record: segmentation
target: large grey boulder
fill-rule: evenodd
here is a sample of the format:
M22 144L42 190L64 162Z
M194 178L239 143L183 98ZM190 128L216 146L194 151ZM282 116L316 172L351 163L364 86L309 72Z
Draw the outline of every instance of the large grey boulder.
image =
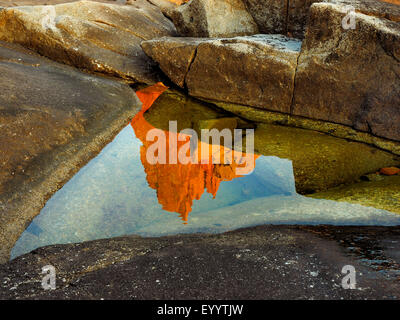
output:
M159 79L152 62L143 52L140 47L140 41L171 35L176 35L176 31L171 21L162 14L159 8L144 0L138 0L129 5L112 4L87 1L83 1L47 6L31 6L6 8L0 11L0 40L18 43L54 60L95 72L100 72L120 77L132 82L153 83Z
M132 118L142 105L129 85L121 82L87 74L68 66L51 61L16 45L0 41L0 164L0 263L8 259L10 249L33 217L38 214L47 199L82 166L99 152Z
M359 130L366 131L378 136L399 141L400 137L400 25L394 21L360 13L354 14L356 24L354 29L343 29L342 22L347 13L346 8L342 5L319 3L311 7L309 23L299 60L296 76L293 109L293 114L310 118L324 120L354 127Z

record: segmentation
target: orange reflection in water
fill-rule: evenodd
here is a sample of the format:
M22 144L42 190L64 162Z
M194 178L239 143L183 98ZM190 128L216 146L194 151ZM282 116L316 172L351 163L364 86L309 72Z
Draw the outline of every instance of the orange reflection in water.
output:
M241 174L249 173L253 170L257 156L252 155L250 166L248 161L238 165L235 161L230 164L213 164L212 157L216 157L220 155L222 163L224 154L239 159L248 155L220 146L213 146L199 140L197 148L194 154L194 159L197 159L197 163L190 162L186 164L169 162L170 154L175 153L186 145L187 146L190 139L189 135L161 130L165 135L165 150L166 164L155 163L154 159L149 158L148 151L150 146L154 144L154 141L147 141L146 137L149 131L156 128L145 120L144 114L151 106L154 102L167 88L161 82L155 85L136 92L137 96L143 103L141 111L135 116L131 123L137 138L141 140L142 144L140 152L141 161L144 167L149 186L157 191L158 201L166 211L179 213L183 221L187 223L189 213L191 212L194 199L199 200L203 194L205 190L215 198L219 187L222 181L228 181L241 176L236 173L236 169L241 169ZM201 151L204 148L208 148L209 152L207 163L203 163L204 157ZM187 153L183 148L183 154L190 155L190 149L187 148Z

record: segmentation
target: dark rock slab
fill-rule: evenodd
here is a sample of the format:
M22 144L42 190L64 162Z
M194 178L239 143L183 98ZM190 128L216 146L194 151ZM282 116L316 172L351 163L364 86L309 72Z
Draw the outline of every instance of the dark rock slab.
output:
M144 0L138 0L125 5L87 1L83 1L47 6L30 6L6 8L0 12L0 40L22 44L22 45L54 60L95 72L99 72L123 78L131 82L152 83L158 81L158 75L151 60L145 55L140 47L140 41L166 36L176 35L176 31L171 21L164 16L159 8Z
M157 238L142 238L133 236L66 245L57 245L41 248L0 266L0 299L6 299L398 299L400 292L398 277L400 258L396 252L400 249L400 232L398 227L328 227L261 226L217 235L181 235ZM56 290L44 291L41 286L41 268L49 263L56 268ZM353 265L356 271L356 290L342 289L341 282L344 276L341 272L344 265Z
M1 164L0 175L0 262L8 259L9 251L29 222L38 213L48 198L82 166L102 149L136 113L141 105L134 92L128 85L117 81L84 73L70 67L50 61L16 45L0 41L0 160Z

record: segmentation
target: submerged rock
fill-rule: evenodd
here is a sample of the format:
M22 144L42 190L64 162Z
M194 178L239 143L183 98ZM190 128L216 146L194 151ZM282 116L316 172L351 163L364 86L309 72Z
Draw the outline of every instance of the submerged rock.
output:
M377 176L381 178L368 181L363 181L347 186L341 186L333 188L324 192L316 193L309 196L318 199L327 199L344 202L359 204L364 206L373 207L386 210L400 214L400 176L393 176L389 177L385 176Z
M153 62L145 55L140 47L140 41L171 35L176 35L176 31L171 21L166 18L157 7L144 0L138 0L129 5L124 5L84 1L61 4L50 6L33 6L6 8L0 11L0 40L18 43L54 60L92 71L104 73L120 77L132 82L153 83L158 79Z
M328 135L313 131L274 125L260 124L255 131L255 152L259 154L276 156L292 160L294 174L297 192L301 194L308 194L316 192L323 191L341 184L349 184L357 182L360 177L365 174L378 171L382 166L396 165L400 163L400 158L389 153L377 149L362 143L354 142L336 138Z
M241 0L192 0L186 4L182 5L169 14L181 36L198 37L230 37L242 35L249 35L258 33L258 27Z
M0 141L0 162L2 163L0 177L0 262L8 258L9 251L30 220L38 213L48 198L52 194L82 166L98 152L111 140L122 127L126 125L141 105L133 91L128 85L112 80L83 73L71 67L53 62L16 45L0 41L0 82L1 86L0 97L0 126L1 130Z

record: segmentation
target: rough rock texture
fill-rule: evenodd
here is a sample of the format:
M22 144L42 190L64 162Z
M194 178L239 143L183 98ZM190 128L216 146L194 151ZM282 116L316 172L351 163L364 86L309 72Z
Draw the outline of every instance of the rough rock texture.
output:
M398 299L400 295L400 285L397 279L400 266L399 246L400 234L399 228L377 227L315 227L261 226L217 235L184 235L156 238L142 238L133 236L68 245L55 245L39 249L0 266L0 299L216 299ZM41 268L49 263L56 268L56 290L43 290L41 284L42 279ZM344 275L340 272L345 265L353 265L356 271L356 290L344 290L340 284ZM153 310L148 316L154 315Z
M51 5L70 2L76 2L81 0L0 0L0 7L9 7L22 6L43 5ZM115 4L117 0L93 0L93 1L106 3L110 3ZM118 1L123 2L123 0Z
M287 15L286 31L291 35L299 38L303 38L305 29L308 19L310 6L316 2L321 2L318 0L288 0L288 4L289 4L288 8Z
M294 78L300 46L299 41L278 35L256 35L258 36L239 37L228 39L202 39L196 40L182 38L178 40L168 37L152 41L144 42L142 46L145 52L159 63L161 69L165 71L180 87L187 86L189 94L196 97L249 105L282 112L289 112L294 87ZM178 57L171 60L170 56L165 54L165 48L174 53ZM171 69L171 64L180 66Z
M252 16L247 12L246 8L241 0L191 0L191 1L177 8L173 13L171 17L178 31L181 36L198 37L230 37L242 35L249 35L258 33L258 28Z
M346 6L348 5L354 7L356 11L370 15L388 19L394 21L400 21L400 7L395 5L394 0L389 0L386 2L375 0L289 0L285 1L279 0L243 0L249 13L250 13L256 22L261 33L274 33L288 34L299 38L303 38L308 18L310 6L314 3L319 2L337 3Z
M355 13L356 29L343 30L341 22L346 13L343 7L338 5L318 3L311 7L309 23L299 60L296 76L293 109L293 114L315 119L325 120L354 127L359 130L370 132L378 136L400 141L400 25L394 22L369 16L359 13Z
M18 43L54 60L95 72L100 72L120 77L134 82L153 83L158 79L153 64L142 51L140 47L140 41L176 34L173 24L161 13L160 9L144 0L137 0L130 5L109 4L89 1L82 1L51 6L34 6L7 8L0 12L0 40Z
M248 11L252 16L257 24L260 32L262 33L269 34L277 33L284 34L287 32L287 7L288 1L272 0L243 0L244 3Z
M163 38L142 42L142 47L145 53L158 63L160 68L174 83L183 88L185 85L185 79L195 55L197 47L203 40L196 38L181 38L177 37L165 39Z
M278 0L243 0L249 12L256 22L261 33L274 34L278 33L283 34L288 33L302 39L307 19L309 7L315 2L319 2L319 0L290 0L286 1Z
M134 115L139 108L140 104L133 91L128 85L115 81L82 73L71 67L50 61L16 45L0 42L0 161L1 165L0 182L0 261L6 260L13 245L30 220L38 213L48 198L85 163L98 153Z

